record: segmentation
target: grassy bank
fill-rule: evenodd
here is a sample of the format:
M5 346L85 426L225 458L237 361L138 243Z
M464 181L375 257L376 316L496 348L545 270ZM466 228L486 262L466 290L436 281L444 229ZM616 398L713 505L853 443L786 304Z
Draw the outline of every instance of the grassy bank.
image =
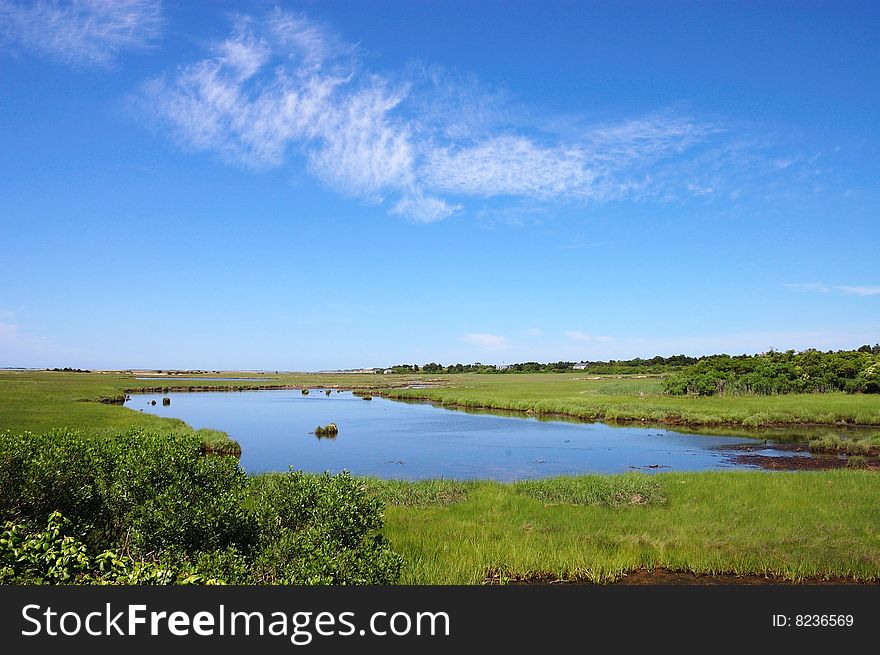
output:
M512 410L541 414L561 414L586 419L612 421L637 421L698 426L702 425L737 426L747 428L767 426L823 424L880 425L880 395L834 393L820 394L791 394L771 396L719 396L706 397L672 396L662 394L660 377L602 377L571 374L536 374L532 375L486 375L448 376L443 387L424 389L391 389L384 394L393 398L426 399L452 406Z
M880 425L880 395L842 394L795 394L768 396L682 397L662 394L660 376L599 377L573 374L467 375L290 374L225 372L198 376L199 380L184 380L171 376L140 380L133 373L71 373L36 371L0 371L0 430L41 431L65 427L96 434L127 428L178 430L185 426L179 421L154 416L118 406L128 392L326 387L363 390L401 399L422 399L465 408L488 408L540 414L556 414L591 420L638 421L679 425L747 428L790 425ZM437 386L430 388L402 388L409 384L427 382ZM207 378L227 376L245 379L221 382Z
M875 473L856 471L828 471L804 473L726 472L657 475L650 478L655 487L638 502L584 502L576 488L590 486L583 477L535 483L531 493L524 493L523 485L477 482L453 502L441 499L433 505L403 506L388 504L385 533L405 561L404 582L419 584L479 584L494 570L514 578L549 575L563 579L608 583L634 569L659 567L693 572L777 575L789 579L842 577L863 580L880 580L880 490ZM621 476L603 476L604 484L612 487ZM572 487L570 497L559 491L560 486ZM556 495L552 501L540 496L548 493Z
M160 417L120 406L126 394L141 391L235 390L329 386L352 388L389 383L377 375L337 375L226 373L182 377L200 377L200 380L183 380L173 376L139 380L140 375L132 373L83 373L36 371L0 371L0 432L46 432L57 429L72 429L89 436L106 436L129 430L145 430L150 432L181 433L192 430L181 420ZM224 432L214 430L197 431L207 449L234 453L235 446ZM224 376L242 378L234 381L211 380L207 378ZM403 383L408 379L404 376L393 376Z

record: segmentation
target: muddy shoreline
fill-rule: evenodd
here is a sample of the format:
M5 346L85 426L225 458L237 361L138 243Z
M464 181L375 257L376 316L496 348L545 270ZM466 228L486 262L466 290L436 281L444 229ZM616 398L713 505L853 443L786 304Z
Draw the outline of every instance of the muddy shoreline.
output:
M614 582L598 583L586 579L570 578L561 578L552 574L538 574L523 576L490 572L484 581L485 585L551 585L555 584L570 585L601 585L624 586L669 585L704 586L719 585L741 585L745 586L764 585L880 585L880 580L864 581L842 577L810 577L799 580L793 580L771 574L700 573L662 568L648 569L644 568L627 572Z
M738 464L753 465L766 470L789 471L814 470L827 470L845 468L851 468L848 455L811 450L808 444L782 444L776 443L771 446L760 444L755 445L747 444L725 447L726 451L738 451L742 454L730 455L729 460ZM874 457L868 457L858 468L862 470L880 471L880 458ZM768 448L778 451L797 453L804 453L808 455L800 454L770 456L759 453Z

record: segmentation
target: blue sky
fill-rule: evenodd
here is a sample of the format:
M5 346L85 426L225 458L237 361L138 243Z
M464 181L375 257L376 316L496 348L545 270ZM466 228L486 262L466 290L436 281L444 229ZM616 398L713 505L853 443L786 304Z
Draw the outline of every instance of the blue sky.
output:
M470 2L203 2L132 0L0 2L0 365L305 370L416 363L547 361L815 347L848 348L880 340L878 181L880 177L880 7L876 3Z

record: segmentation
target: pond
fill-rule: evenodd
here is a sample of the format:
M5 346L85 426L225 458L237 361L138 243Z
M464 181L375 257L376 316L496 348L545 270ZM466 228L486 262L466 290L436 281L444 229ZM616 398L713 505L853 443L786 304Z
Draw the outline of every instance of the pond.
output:
M157 375L153 376L135 377L136 380L147 381L232 381L267 381L273 379L266 377L187 377L167 375L163 376Z
M241 465L249 472L285 471L290 467L310 472L349 470L352 474L405 479L437 478L514 480L567 474L712 470L749 467L735 463L730 455L742 444L762 445L762 441L739 436L695 435L654 427L621 427L604 424L453 410L426 403L403 402L377 397L367 401L346 391L312 389L307 396L296 390L185 392L161 394L133 394L125 405L135 410L181 419L193 427L224 430L242 445ZM333 422L340 430L335 438L316 438L315 427ZM770 456L777 454L772 443L759 451ZM163 406L162 397L171 398L170 406Z

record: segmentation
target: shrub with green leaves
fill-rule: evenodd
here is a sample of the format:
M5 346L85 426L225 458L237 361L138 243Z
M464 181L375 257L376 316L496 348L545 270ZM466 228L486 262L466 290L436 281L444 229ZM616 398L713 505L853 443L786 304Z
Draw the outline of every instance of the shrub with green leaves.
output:
M0 435L0 519L39 525L54 511L60 511L67 519L89 548L104 548L117 543L125 543L130 550L140 556L175 548L187 554L234 545L247 549L255 540L255 523L241 506L247 478L234 457L202 456L200 439L193 434L169 435L130 432L114 438L98 439L82 436L75 432L58 431L47 435Z
M382 539L382 504L347 474L315 476L295 472L273 476L253 486L233 456L204 455L197 434L163 435L133 432L106 439L89 438L66 430L45 435L0 433L0 521L8 522L4 548L15 548L16 555L3 554L3 580L15 583L81 583L87 580L140 584L214 580L239 584L386 584L398 581L402 561ZM46 544L54 559L42 561L34 543ZM108 562L123 563L105 571ZM63 562L57 572L50 562Z
M262 584L392 584L400 578L402 559L393 552L382 536L383 508L381 502L346 472L336 475L310 475L292 470L287 474L264 476L254 480L252 505L260 528L261 550L254 564L255 582Z
M90 554L85 544L69 534L71 524L58 511L49 515L46 528L33 530L28 524L7 522L0 536L0 584L219 584L219 580L203 576L188 562L178 560L174 562L139 561L112 550L105 550L96 555Z
M703 396L733 394L766 395L793 393L822 393L836 391L851 393L880 393L880 353L865 345L857 351L822 352L811 349L799 353L792 350L748 356L713 355L701 358L696 363L665 379L662 384L664 391L672 395L690 394Z

